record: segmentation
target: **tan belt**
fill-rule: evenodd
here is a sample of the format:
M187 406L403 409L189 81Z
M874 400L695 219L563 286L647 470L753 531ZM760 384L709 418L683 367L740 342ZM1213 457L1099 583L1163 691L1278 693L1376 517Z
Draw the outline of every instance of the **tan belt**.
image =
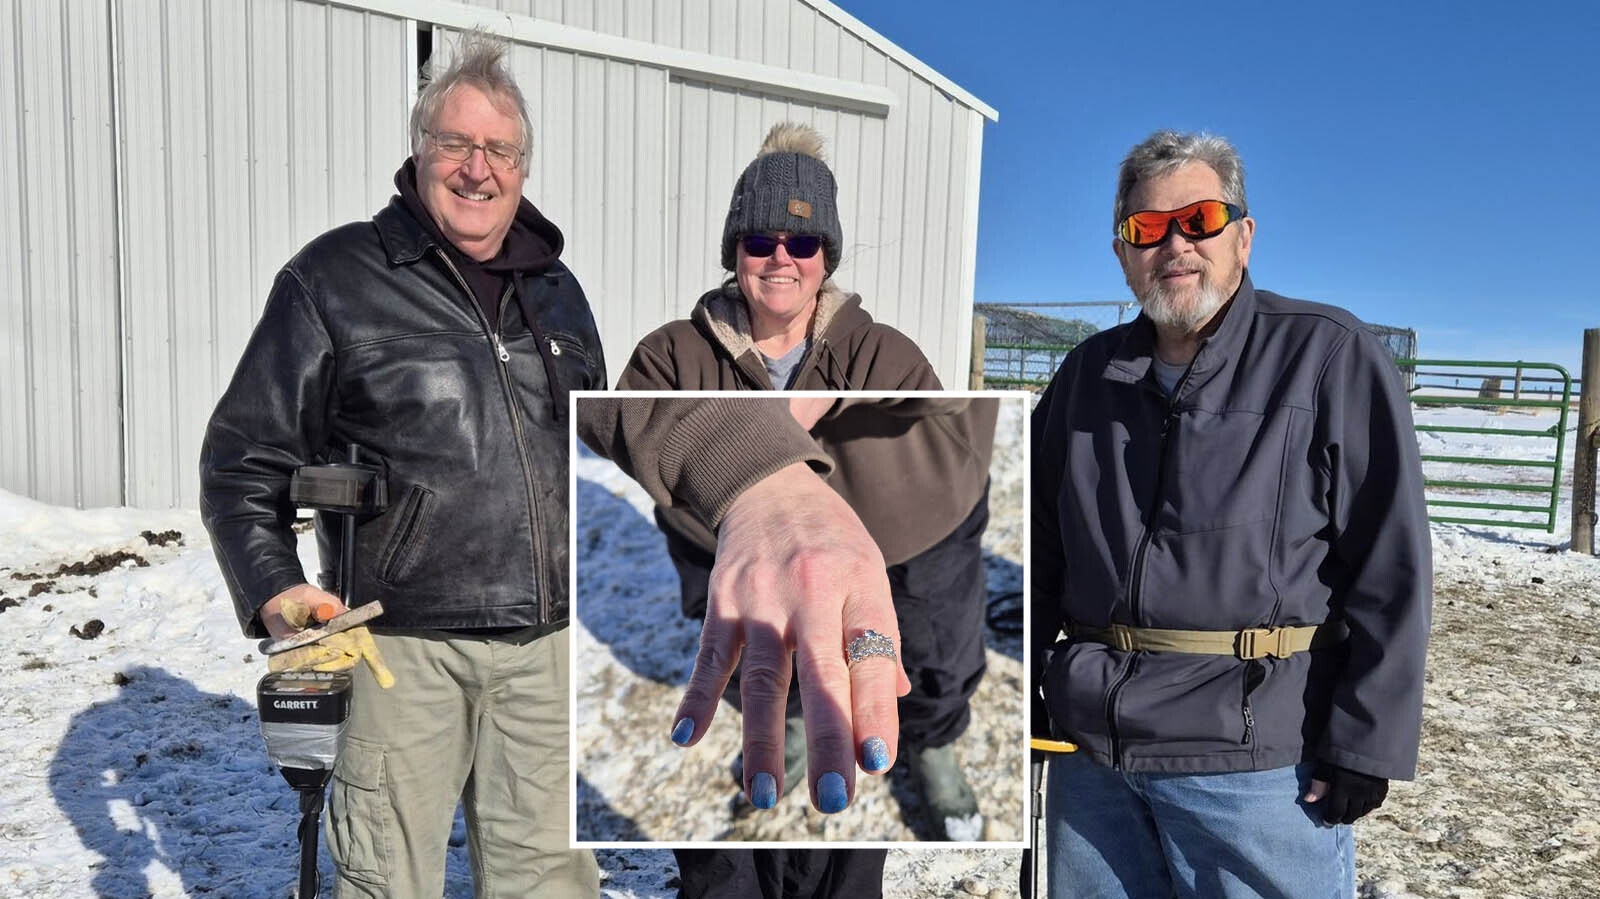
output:
M1178 652L1233 656L1247 661L1270 657L1285 659L1293 654L1340 643L1348 637L1348 627L1342 620L1318 625L1246 629L1235 631L1203 631L1134 627L1116 623L1105 629L1073 625L1071 632L1073 638L1101 643L1125 651Z

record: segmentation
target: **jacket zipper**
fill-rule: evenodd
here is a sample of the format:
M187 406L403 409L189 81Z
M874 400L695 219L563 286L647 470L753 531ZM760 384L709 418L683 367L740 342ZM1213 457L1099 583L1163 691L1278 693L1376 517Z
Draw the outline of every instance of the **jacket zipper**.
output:
M1113 769L1121 770L1123 766L1122 753L1119 730L1116 721L1116 704L1123 686L1131 679L1136 670L1141 653L1132 652L1122 672L1113 683L1107 694L1104 711L1108 726L1112 764Z
M1136 546L1129 573L1129 613L1132 625L1139 626L1141 619L1142 587L1147 551L1152 540L1155 518L1159 511L1164 494L1166 470L1172 429L1178 415L1176 400L1189 375L1187 369L1167 400L1167 408L1162 421L1159 443L1155 488L1148 521ZM1113 768L1120 770L1122 766L1121 746L1116 719L1116 704L1120 693L1135 671L1140 653L1134 652L1127 667L1106 693L1105 711L1110 739Z
M483 313L466 281L443 250L438 250L439 255L465 292L470 305L482 325L500 364L497 368L504 396L513 427L517 448L517 455L523 475L530 527L530 544L535 566L534 583L539 585L539 625L550 624L549 587L545 575L545 550L530 462L527 457L525 436L507 366L510 355L503 342L497 326L492 327ZM502 313L513 294L513 289L509 284L499 303Z

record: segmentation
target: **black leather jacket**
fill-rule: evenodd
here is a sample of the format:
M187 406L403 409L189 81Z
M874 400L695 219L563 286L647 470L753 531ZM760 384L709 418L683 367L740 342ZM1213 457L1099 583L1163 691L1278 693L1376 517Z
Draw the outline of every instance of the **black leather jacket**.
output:
M300 464L341 460L353 441L386 470L390 507L357 529L359 599L382 599L386 610L375 627L458 629L562 625L568 620L568 391L605 388L605 368L595 323L580 285L560 261L514 279L525 304L508 295L492 328L459 274L429 234L396 198L371 221L344 225L313 240L282 269L232 380L210 420L201 454L202 515L247 636L265 636L257 611L270 597L306 579L297 558L288 497L289 474ZM318 527L323 570L333 571L338 550L336 529ZM532 331L522 306L536 311Z

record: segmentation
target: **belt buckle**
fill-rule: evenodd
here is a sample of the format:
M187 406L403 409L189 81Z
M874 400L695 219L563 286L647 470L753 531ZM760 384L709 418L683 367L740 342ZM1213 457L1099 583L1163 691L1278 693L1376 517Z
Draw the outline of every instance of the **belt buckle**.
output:
M1278 630L1271 628L1251 628L1240 630L1237 634L1235 642L1235 650L1238 657L1243 660L1258 660L1270 655L1278 655L1275 637L1278 635ZM1274 644L1272 650L1267 648L1269 640Z
M1112 646L1121 651L1128 652L1133 651L1134 645L1133 633L1129 627L1113 622L1109 627Z

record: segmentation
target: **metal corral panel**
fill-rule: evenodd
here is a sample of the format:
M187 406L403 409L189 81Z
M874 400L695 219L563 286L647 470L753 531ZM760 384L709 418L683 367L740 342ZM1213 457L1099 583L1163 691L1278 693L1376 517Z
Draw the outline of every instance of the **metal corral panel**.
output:
M0 265L0 488L57 504L85 506L116 505L123 501L121 475L112 108L107 48L109 36L105 4L63 0L0 0L0 153Z
M217 397L226 385L277 271L299 246L336 224L367 218L391 196L393 173L408 152L404 126L408 112L408 25L405 20L296 0L251 0L247 3L165 0L118 4L123 169L128 503L141 506L198 505L196 469L204 426Z

